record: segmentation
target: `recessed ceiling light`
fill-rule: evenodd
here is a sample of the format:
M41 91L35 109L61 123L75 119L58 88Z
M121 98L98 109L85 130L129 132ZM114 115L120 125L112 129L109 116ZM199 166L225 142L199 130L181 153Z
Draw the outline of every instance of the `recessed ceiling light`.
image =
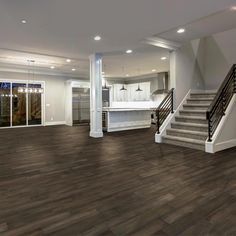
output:
M185 32L185 29L183 28L181 28L177 30L177 34L178 32L180 34Z
M156 69L152 69L152 72L156 72Z
M166 60L168 58L166 57L161 57L161 60Z
M130 49L126 50L127 55L128 54L131 54L133 51Z
M129 74L126 74L126 77L129 77Z
M74 68L72 68L72 71L76 71L76 69Z
M55 67L54 66L50 66L50 69L55 69Z
M101 40L101 36L98 35L94 37L95 42L96 41L100 41Z
M25 19L21 20L21 23L26 24L27 23Z
M102 72L103 76L105 73L106 72Z
M66 62L69 62L67 63L71 62L71 59L66 59Z
M232 6L231 9L231 10L236 11L236 6Z

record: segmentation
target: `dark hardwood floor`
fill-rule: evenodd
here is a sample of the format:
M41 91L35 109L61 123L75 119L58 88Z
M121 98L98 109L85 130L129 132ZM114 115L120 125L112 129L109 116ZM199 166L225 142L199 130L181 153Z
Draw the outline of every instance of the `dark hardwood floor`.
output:
M0 235L8 236L29 235L37 236L42 235L64 236L85 235L132 235L203 236L207 235L232 236L236 235L236 148L231 149L212 155L201 151L178 147L165 144L160 145L154 143L154 129L149 129L106 134L103 139L93 139L88 137L88 127L73 127L59 126L57 127L41 127L0 130Z

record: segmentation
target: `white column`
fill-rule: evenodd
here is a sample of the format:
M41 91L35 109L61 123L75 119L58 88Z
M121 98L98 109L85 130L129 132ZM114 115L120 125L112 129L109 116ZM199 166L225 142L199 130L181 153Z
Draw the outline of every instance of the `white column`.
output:
M72 102L73 104L72 93L72 81L66 81L66 92L65 109L65 115L66 125L71 126L73 126L73 109Z
M173 88L175 89L174 92L174 109L176 109L178 105L176 100L177 98L178 92L176 88L177 86L176 69L176 51L172 51L169 55L170 61L170 72L169 77L170 75L169 82L169 89Z
M102 54L97 53L95 54L90 56L90 136L96 138L103 137L102 122Z

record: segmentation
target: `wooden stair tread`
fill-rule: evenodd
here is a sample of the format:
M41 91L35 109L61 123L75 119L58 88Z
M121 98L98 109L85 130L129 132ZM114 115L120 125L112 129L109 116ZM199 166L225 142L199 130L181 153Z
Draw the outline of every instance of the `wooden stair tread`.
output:
M181 129L177 129L171 128L166 130L168 131L172 131L180 133L190 134L197 135L207 136L209 134L207 132L195 131Z
M206 117L200 116L189 116L179 115L181 116L176 116L176 118L190 119L195 119L202 120L206 120Z
M206 124L201 124L193 123L179 122L173 122L172 124L180 125L187 126L201 127L205 127L204 128L209 126Z
M191 101L211 101L214 99L212 98L189 98L186 100Z
M196 107L209 107L209 104L195 104L187 103L189 104L185 104L182 106Z
M168 135L164 135L163 138L172 140L176 141L189 143L201 145L205 145L205 141L193 139L181 137Z
M206 115L206 112L202 110L180 110L180 112L185 112L192 113L190 112L195 113L205 113Z
M215 95L218 93L216 92L191 92L190 95Z

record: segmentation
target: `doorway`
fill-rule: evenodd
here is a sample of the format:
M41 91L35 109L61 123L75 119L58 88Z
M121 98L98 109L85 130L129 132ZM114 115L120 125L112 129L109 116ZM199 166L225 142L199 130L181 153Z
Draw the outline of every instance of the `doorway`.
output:
M72 105L73 121L73 125L80 125L85 124L85 125L90 123L90 89L88 88L72 88Z

